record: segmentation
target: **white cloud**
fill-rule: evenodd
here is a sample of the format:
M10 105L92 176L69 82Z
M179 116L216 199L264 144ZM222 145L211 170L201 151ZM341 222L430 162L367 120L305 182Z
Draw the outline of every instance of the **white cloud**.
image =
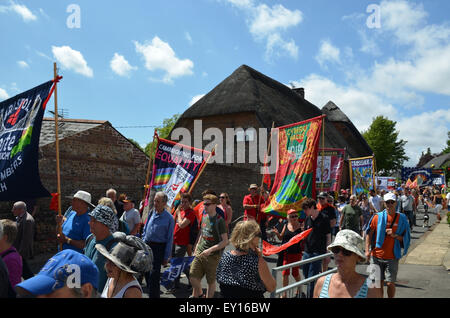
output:
M186 31L185 34L185 38L189 43L190 44L192 45L193 44L193 40L189 32Z
M264 42L266 47L265 56L266 60L270 60L274 56L278 57L287 55L295 59L298 57L298 47L293 39L286 39L283 33L289 29L298 25L303 21L303 13L299 10L289 10L280 4L276 4L271 7L265 4L256 5L254 1L248 0L227 0L227 2L244 11L247 16L247 22L249 30L252 35L257 42Z
M60 47L52 46L52 51L54 56L59 64L65 69L71 70L87 77L93 77L93 71L87 64L83 56L79 51L75 50L68 46L62 46Z
M341 63L340 58L340 50L332 44L330 40L322 40L320 46L319 51L315 58L317 62L322 66L320 67L325 67L327 62L331 62L340 64Z
M189 107L196 103L199 100L206 95L204 94L199 94L201 95L197 95L193 97L189 103Z
M0 88L0 100L5 100L9 98L9 96L5 89Z
M320 108L321 108L330 100L334 102L347 116L354 124L356 128L360 131L367 129L375 116L382 115L391 119L397 117L397 112L393 105L386 100L377 95L360 89L356 87L339 85L327 78L314 74L312 74L307 77L299 81L293 81L292 84L296 87L303 87L305 90L305 98Z
M15 1L10 1L10 4L7 6L0 6L0 13L11 12L13 12L21 16L24 22L28 22L37 20L37 16L32 13L25 5L21 5L14 2Z
M163 41L156 35L152 40L153 41L142 44L136 41L135 42L136 51L142 55L144 59L146 68L150 71L163 70L165 74L162 80L165 83L172 83L175 78L193 74L193 70L194 64L191 60L187 59L182 60L177 57L174 51L168 43Z
M27 68L29 67L28 63L22 60L21 61L17 61L18 66L22 68Z
M127 60L121 55L117 53L114 53L114 55L110 62L110 66L113 71L120 76L122 76L129 77L131 72L132 71L137 69L137 67L133 66L131 66Z
M431 112L426 112L410 117L401 119L397 123L396 127L399 132L399 138L409 142L405 145L406 155L411 159L404 165L415 166L420 158L421 152L426 150L429 146L432 153L438 153L446 147L447 133L449 129L448 125L450 122L450 112L445 109L441 109Z

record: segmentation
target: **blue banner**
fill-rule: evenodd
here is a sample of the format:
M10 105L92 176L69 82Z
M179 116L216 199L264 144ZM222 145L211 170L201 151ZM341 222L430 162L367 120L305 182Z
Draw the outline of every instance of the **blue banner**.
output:
M42 197L48 197L51 195L42 185L39 174L38 159L39 140L43 116L45 111L45 106L51 94L53 80L43 84L0 103L0 201L11 201L24 200Z
M185 269L190 265L194 258L194 256L190 256L192 257L182 257L172 258L170 261L170 267L162 274L161 279L161 286L162 284L166 288L170 286L172 282L174 282L176 278L178 278Z
M432 174L432 170L430 169L423 168L407 167L402 167L401 176L402 181L406 182L409 178L413 183L417 178L417 186L429 186L433 184Z

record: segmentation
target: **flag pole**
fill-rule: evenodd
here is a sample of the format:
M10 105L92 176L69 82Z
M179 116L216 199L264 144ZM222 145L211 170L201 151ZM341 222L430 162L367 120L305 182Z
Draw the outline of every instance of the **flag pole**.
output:
M55 108L54 112L55 120L55 137L56 159L56 170L57 177L58 209L58 216L61 216L61 192L60 171L59 148L58 122L58 111L57 88L57 80L58 78L56 61L53 65L54 71L54 78L55 84L54 82L55 87L54 92L54 102ZM62 225L58 225L58 233L61 234L62 232ZM60 249L62 251L62 243L59 243Z
M269 137L269 140L266 152L264 159L265 160L264 164L264 168L266 164L266 159L270 151L271 147L271 140L272 132L274 128L275 123L273 122L272 121L272 126ZM263 174L261 182L260 191L261 192L262 192L263 188L264 181L265 177L265 174ZM261 204L261 195L262 193L260 193L259 201L258 204L258 208L260 208Z
M321 175L320 179L321 183L321 192L323 192L324 182L323 178L324 164L324 160L325 136L324 131L325 133L325 123L324 118L326 117L323 117L322 120L322 152L321 169Z
M190 194L191 194L198 180L202 174L208 163L213 154L214 153L217 146L217 144L216 144L211 151L205 163L199 172L197 176L193 182L188 192Z

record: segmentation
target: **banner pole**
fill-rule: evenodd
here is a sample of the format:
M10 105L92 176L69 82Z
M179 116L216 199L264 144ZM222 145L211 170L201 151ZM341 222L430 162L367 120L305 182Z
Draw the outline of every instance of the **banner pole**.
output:
M266 159L268 156L271 149L271 140L272 132L274 128L275 123L273 121L272 123L272 127L269 135L269 139L267 148L266 153L264 159L265 160L264 165L264 171L265 173ZM258 210L259 210L261 206L261 202L262 196L261 198L262 193L265 176L265 174L263 174L261 182L260 191L260 193L258 205ZM261 212L260 210L259 212Z
M61 193L60 170L59 146L58 121L58 111L57 88L57 78L58 78L56 61L53 65L54 73L55 86L54 93L54 105L55 111L54 109L55 127L55 138L56 160L56 170L57 178L58 208L58 215L61 216ZM58 225L58 233L62 235L62 225ZM62 243L59 243L60 250L62 250Z
M216 144L211 151L205 163L197 175L197 176L194 180L188 192L190 194L191 194L198 180L202 174L211 157L214 152L215 154L215 150L217 146L217 144Z
M323 178L324 164L324 151L325 145L324 147L325 141L325 133L324 135L325 127L325 123L324 118L326 117L323 117L322 120L322 152L321 169L321 175L320 179L321 183L321 192L323 192L324 182Z

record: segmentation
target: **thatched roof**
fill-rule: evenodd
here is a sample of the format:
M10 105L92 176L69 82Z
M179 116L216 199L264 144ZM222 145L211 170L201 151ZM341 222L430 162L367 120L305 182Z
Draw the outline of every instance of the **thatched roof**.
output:
M450 161L450 153L446 153L438 156L423 165L423 168L432 168L431 165L435 165L432 167L435 169L439 169L443 167L444 165L449 163Z
M261 73L246 65L242 65L212 90L183 113L180 119L185 118L199 118L216 115L220 115L244 112L255 112L263 127L270 128L274 120L276 127L283 126L292 123L319 116L322 114L319 108L304 99L285 85Z
M174 128L182 121L193 119L200 119L204 117L249 112L254 112L262 127L271 128L273 123L278 127L302 121L322 115L323 113L319 108L305 99L298 89L294 90L246 65L242 65L212 90L189 108L182 114ZM325 147L334 148L347 148L349 154L353 157L371 155L372 151L348 118L341 112L345 119L350 124L351 134L356 134L349 143L348 138L339 132L329 119L325 117ZM337 116L337 112L329 113L324 113L328 116ZM362 146L354 144L362 142Z

